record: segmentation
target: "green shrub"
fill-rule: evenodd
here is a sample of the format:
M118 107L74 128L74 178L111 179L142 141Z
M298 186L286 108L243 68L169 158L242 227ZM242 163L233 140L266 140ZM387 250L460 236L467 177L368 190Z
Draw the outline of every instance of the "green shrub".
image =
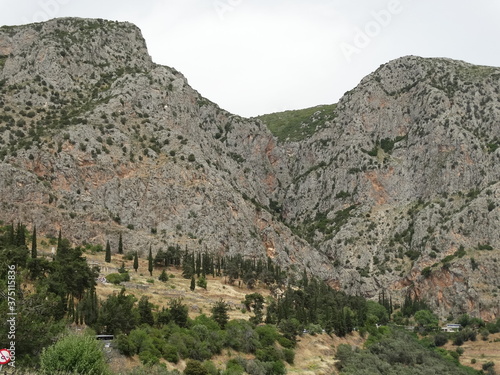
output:
M174 345L169 344L165 344L164 349L163 358L169 362L174 363L178 363L179 359L179 357L177 349Z
M237 358L235 358L229 360L226 365L226 371L223 373L226 375L242 375L245 371L244 367L241 365Z
M283 336L279 336L277 340L280 345L284 348L294 348L295 345L293 341L290 340Z
M292 365L294 362L295 354L294 350L285 348L282 351L284 359L286 362Z
M134 255L135 253L131 251L127 252L124 256L123 254L123 259L126 260L132 260L134 259Z
M202 366L201 362L194 360L189 360L184 371L184 375L207 375L209 374L207 370Z
M167 282L168 280L168 276L165 270L163 270L158 279L163 282Z
M106 280L109 282L117 285L121 283L122 282L129 281L130 279L128 272L123 272L125 273L115 273L109 274L106 276Z
M271 371L270 373L274 375L281 375L286 374L286 368L283 362L281 361L276 361L272 363Z
M51 346L43 350L40 359L40 369L43 374L54 374L60 371L80 374L97 375L109 374L102 349L102 345L93 337L72 334L64 337Z
M488 370L493 368L495 365L492 361L488 361L490 362L487 362L482 365L482 369L485 371L489 371Z
M219 371L216 367L214 363L211 361L204 361L202 364L203 368L207 371L209 375L219 375Z
M146 351L141 351L139 354L139 360L140 358L142 364L149 366L155 365L159 363L159 359L155 354L148 350L144 350Z
M132 356L136 354L137 348L134 343L130 340L128 336L123 334L121 334L117 337L116 342L117 348L120 352L122 354L128 356Z
M262 349L258 349L256 352L256 358L259 360L263 362L274 362L282 359L283 357L283 353L279 350L273 346L269 346Z
M444 333L438 333L434 338L434 342L435 346L439 347L444 345L448 342L448 338L446 334Z
M422 268L421 275L425 277L423 278L427 278L431 275L432 271L430 267L425 267L423 270Z
M256 333L258 334L260 343L264 347L273 345L274 343L278 338L280 336L275 327L270 325L266 325L264 326L257 326L255 330Z

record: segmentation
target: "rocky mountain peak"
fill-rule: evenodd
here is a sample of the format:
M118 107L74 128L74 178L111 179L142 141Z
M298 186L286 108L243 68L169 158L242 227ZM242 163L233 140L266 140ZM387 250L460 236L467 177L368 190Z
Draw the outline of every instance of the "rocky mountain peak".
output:
M152 63L139 30L132 24L82 19L60 19L38 24L0 28L0 220L36 224L38 232L54 236L57 229L76 242L104 243L108 239L115 248L121 233L127 250L145 252L151 244L154 251L172 245L216 253L239 253L246 257L269 257L293 273L305 269L341 290L376 298L382 289L399 301L408 293L424 298L443 316L465 312L490 318L500 315L498 292L499 274L496 260L499 256L500 140L500 69L445 59L431 59L409 56L391 61L363 79L335 105L248 120L226 112L196 92L177 70Z
M46 81L51 84L59 90L68 91L83 84L97 84L103 75L115 74L117 70L138 71L144 71L152 68L152 61L147 52L146 44L139 29L132 23L107 21L98 19L60 18L46 22L20 26L3 26L0 30L0 54L4 60L2 76L7 79L7 83L14 82L18 84L28 82L38 75L43 75Z

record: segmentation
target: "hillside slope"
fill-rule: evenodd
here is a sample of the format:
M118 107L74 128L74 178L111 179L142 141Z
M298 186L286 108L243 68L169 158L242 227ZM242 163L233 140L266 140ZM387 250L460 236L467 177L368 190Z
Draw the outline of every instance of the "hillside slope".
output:
M121 232L126 248L144 252L151 244L155 250L173 244L220 253L240 253L247 257L270 257L291 271L308 271L349 292L374 297L386 289L398 303L407 292L428 300L440 315L467 313L489 319L500 315L499 222L500 69L444 59L426 59L409 56L389 62L365 78L336 105L326 107L327 113L314 111L290 131L273 136L265 124L273 118L247 119L228 113L196 92L178 71L152 62L141 34L133 24L68 18L30 25L0 28L0 220L36 224L39 232L49 234L57 227L76 242L103 242L108 238L115 249Z

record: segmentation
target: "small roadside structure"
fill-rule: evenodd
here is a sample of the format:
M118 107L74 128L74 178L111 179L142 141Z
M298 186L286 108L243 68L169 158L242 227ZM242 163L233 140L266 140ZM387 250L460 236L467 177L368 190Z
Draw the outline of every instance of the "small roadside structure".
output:
M114 335L97 335L95 336L96 340L102 341L104 344L104 348L111 348L112 346L112 342L114 339Z
M461 329L461 325L459 324L448 324L440 329L444 332L457 332Z

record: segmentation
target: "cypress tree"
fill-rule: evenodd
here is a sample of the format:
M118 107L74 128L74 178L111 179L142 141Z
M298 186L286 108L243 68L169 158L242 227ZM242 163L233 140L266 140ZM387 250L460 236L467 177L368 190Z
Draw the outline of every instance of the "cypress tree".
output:
M60 255L62 239L62 234L60 229L59 231L57 243L56 255Z
M118 254L123 254L123 246L122 235L120 232L118 247Z
M8 237L8 245L10 245L14 246L15 244L15 234L14 225L15 224L11 223L8 228L8 234L7 239Z
M34 225L34 227L32 237L31 255L31 256L33 259L37 258L37 240L36 229L36 225Z
M109 240L108 240L106 244L105 257L105 262L110 263L111 261L111 250Z
M150 276L152 276L153 266L153 261L151 245L149 249L148 262L148 270L150 274Z
M193 276L194 272L194 268L191 260L192 256L187 253L186 253L183 260L182 267L182 276L187 279L189 279Z
M200 277L201 271L201 267L202 263L201 258L201 254L202 253L198 252L196 257L196 261L195 266L197 277Z
M135 271L136 273L138 269L138 255L136 250L134 257L133 266L133 267Z
M191 291L194 291L195 289L195 279L194 274L191 279L190 288Z
M26 247L25 228L25 227L22 223L18 223L16 233L15 244L17 247L21 247L25 248Z
M308 287L308 280L309 282L308 278L307 273L305 268L303 269L302 284L304 289Z
M74 300L72 296L69 300L68 313L67 313L69 320L70 324L71 323L75 321L75 311Z

